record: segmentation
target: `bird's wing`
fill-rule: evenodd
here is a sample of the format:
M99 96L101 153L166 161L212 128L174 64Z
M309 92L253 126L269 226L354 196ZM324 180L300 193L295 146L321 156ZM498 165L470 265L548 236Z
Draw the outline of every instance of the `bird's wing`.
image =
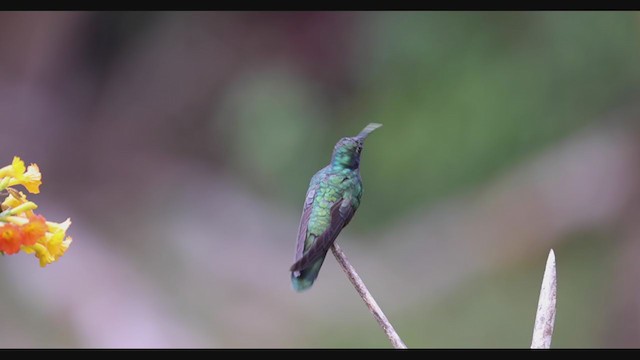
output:
M326 253L333 243L340 232L349 222L353 216L356 209L348 199L342 199L333 205L330 212L331 218L328 229L318 236L313 244L303 256L297 259L295 263L291 266L290 271L299 271L303 270L312 264ZM300 249L300 238L299 236L298 248ZM305 247L303 243L302 248ZM302 241L304 242L304 237Z
M307 230L308 224L317 187L318 186L310 186L308 191L306 197L301 217L299 226L297 239L296 250L294 261L298 261L299 259L303 257L305 243L307 235Z

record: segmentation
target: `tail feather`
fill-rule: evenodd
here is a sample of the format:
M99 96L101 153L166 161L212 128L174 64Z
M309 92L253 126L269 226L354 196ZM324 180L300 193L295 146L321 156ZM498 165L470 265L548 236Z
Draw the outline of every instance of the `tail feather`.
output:
M291 278L292 286L295 291L300 292L304 291L308 289L312 286L318 275L321 267L326 256L323 256L317 260L310 266L300 271L293 271L291 274Z

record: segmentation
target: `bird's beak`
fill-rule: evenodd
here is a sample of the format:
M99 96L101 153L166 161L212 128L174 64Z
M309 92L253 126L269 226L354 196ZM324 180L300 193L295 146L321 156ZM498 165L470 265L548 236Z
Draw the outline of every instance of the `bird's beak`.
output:
M376 123L369 123L355 138L361 141L364 141L368 135L376 129L382 126L382 124Z

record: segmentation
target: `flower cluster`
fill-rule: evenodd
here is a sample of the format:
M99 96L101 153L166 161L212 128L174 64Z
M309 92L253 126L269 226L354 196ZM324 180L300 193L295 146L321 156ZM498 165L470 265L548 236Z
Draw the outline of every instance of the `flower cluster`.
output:
M24 193L11 187L21 184L29 193L38 194L41 183L41 174L37 165L32 163L27 168L21 159L15 156L11 164L0 169L0 194L7 196L0 205L0 254L11 255L22 251L28 254L34 254L39 260L42 267L59 259L65 252L73 240L65 234L71 223L70 218L61 223L47 221L44 216L33 213L37 206L34 202L29 201Z

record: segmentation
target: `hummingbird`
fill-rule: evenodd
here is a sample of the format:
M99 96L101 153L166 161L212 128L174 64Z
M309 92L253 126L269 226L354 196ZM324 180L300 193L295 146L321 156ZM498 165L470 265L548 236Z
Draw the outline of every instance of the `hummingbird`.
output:
M304 204L298 232L294 263L290 268L292 285L293 289L298 292L306 290L312 286L318 275L327 253L341 231L349 223L359 206L363 190L359 169L361 152L365 140L370 133L383 125L375 123L369 123L357 136L341 138L335 145L329 165L318 171L311 179Z

